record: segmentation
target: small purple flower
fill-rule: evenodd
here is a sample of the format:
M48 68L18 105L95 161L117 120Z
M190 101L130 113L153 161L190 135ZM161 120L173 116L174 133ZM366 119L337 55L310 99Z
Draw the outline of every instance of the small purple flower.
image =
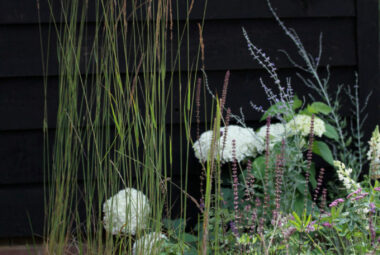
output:
M344 199L343 198L339 198L335 200L329 205L330 209L332 207L336 207L339 203L343 203L344 201Z
M311 222L310 222L306 228L305 232L306 231L308 233L315 231L315 227L314 226L316 222L317 221L313 221Z
M332 228L334 226L328 222L325 222L321 224L323 225L323 226L328 228Z
M351 193L347 196L347 199L354 195L361 193L362 189L363 188L360 188L355 191Z
M362 199L368 195L368 193L363 193L353 199L351 199L356 201Z
M380 187L377 187L373 189L376 191L380 191Z
M369 205L370 209L370 212L375 213L376 213L376 207L374 203L370 203Z
M238 231L234 221L231 221L230 223L230 227L232 231L235 236L238 236Z

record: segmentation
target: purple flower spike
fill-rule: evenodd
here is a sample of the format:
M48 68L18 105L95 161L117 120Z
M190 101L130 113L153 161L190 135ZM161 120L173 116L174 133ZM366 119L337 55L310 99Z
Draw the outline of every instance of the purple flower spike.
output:
M330 204L329 207L331 208L332 207L336 207L339 203L343 203L344 201L344 199L343 198L339 198L337 199Z
M328 222L325 222L321 224L323 225L323 226L328 228L332 228L334 226Z
M315 231L315 227L314 226L316 222L317 221L314 221L310 222L306 228L306 230L304 230L308 233L313 232Z
M362 189L363 188L360 188L355 191L351 193L346 197L349 198L354 195L361 193Z
M356 201L362 199L368 195L368 193L363 193L353 199L354 200Z
M380 187L377 187L373 189L376 191L380 191Z
M374 203L371 203L369 204L370 210L372 213L376 213L376 207Z

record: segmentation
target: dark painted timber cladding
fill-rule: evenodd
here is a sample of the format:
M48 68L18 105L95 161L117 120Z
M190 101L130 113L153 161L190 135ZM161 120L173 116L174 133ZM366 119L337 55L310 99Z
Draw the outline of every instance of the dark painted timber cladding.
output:
M15 120L8 124L8 131L4 130L0 132L0 144L5 144L8 146L0 147L0 160L2 169L0 172L0 184L14 184L41 183L43 178L42 163L41 157L43 146L43 137L40 127L43 116L43 106L41 102L44 98L36 91L26 90L26 95L22 94L12 100L26 100L27 95L35 99L25 104L16 112L6 105L12 105L12 102L0 106L0 115L5 116L5 119ZM227 99L227 103L231 108L234 113L238 113L241 106L244 114L247 120L257 120L260 115L255 111L250 108L250 99L258 105L266 106L266 98L258 81L259 77L266 74L262 71L236 71L231 74L230 89ZM350 84L354 78L354 71L353 67L349 72L347 68L337 68L331 70L332 84L344 83L345 84ZM209 77L210 87L215 87L219 94L221 94L223 83L224 72L210 72ZM290 77L292 70L285 70L279 73L281 77ZM294 87L295 91L302 91L304 88L302 84L297 82ZM49 106L52 110L52 112L56 111L56 103L51 99ZM18 126L26 125L31 130L16 130ZM54 128L56 120L52 118L49 127ZM190 169L197 169L197 163L192 162ZM50 141L54 139L54 129L51 129ZM174 108L174 119L178 118L178 113ZM15 114L21 118L12 118L9 113ZM0 91L0 103L3 99L1 97L4 94ZM53 91L52 96L54 97L57 91ZM174 133L172 137L173 139L178 136ZM211 100L209 100L208 109L211 105ZM179 173L174 170L174 175ZM180 167L172 167L177 170ZM204 117L202 112L201 119ZM39 116L34 115L37 112ZM176 128L173 132L177 132ZM177 149L174 153L178 153Z
M0 114L1 118L0 127L0 237L31 236L32 230L41 234L44 215L43 208L42 168L43 136L41 128L43 115L43 85L37 10L36 6L37 0L0 0ZM268 53L279 68L280 77L291 76L295 90L305 96L308 92L294 74L295 70L277 49L287 49L291 55L297 54L294 47L275 23L267 7L265 0L209 0L204 31L206 54L206 67L211 87L220 93L225 70L231 69L231 80L227 103L236 113L242 105L245 116L256 127L259 114L250 109L249 101L253 100L256 104L265 106L265 96L258 82L259 76L267 80L266 75L250 57L241 32L241 26L245 27L253 42ZM296 29L307 49L314 53L318 50L318 34L323 33L323 49L322 66L332 65L331 90L339 84L353 84L355 70L359 71L362 99L370 90L374 93L369 105L369 121L367 127L367 132L378 122L379 102L376 98L380 95L378 83L377 42L377 0L273 0L272 4L287 25ZM51 60L48 95L50 135L53 141L55 123L54 114L57 108L57 64ZM198 31L195 24L201 19L203 0L195 2L191 18L191 54L198 48ZM50 14L45 0L39 0L44 43L46 39ZM199 165L193 157L189 167L194 175L192 183L198 183ZM179 1L180 20L185 19L183 1ZM53 37L52 43L51 57L54 61L56 49ZM94 17L90 17L88 27L93 26ZM59 16L59 8L54 8L55 14ZM174 113L174 120L178 119L178 113ZM54 5L58 4L59 0L54 0Z
M278 12L280 17L352 17L356 16L355 11L355 0L272 0L272 4ZM246 0L236 0L232 1L228 0L208 0L207 20L266 18L273 17L269 11L265 0L254 1ZM2 0L0 3L0 24L34 24L38 22L37 0L20 0L8 1ZM203 9L205 1L194 1L194 5L190 17L192 19L202 19L204 10ZM49 5L47 4L47 0L38 0L40 3L40 14L42 23L48 23L50 19ZM179 19L185 19L186 9L186 3L192 1L172 0L174 15L177 10L176 6L179 6ZM58 8L54 8L54 16L58 18L60 13ZM59 0L52 0L52 5L55 6L59 5ZM90 5L89 9L95 9L89 0ZM95 21L94 17L90 17L88 21ZM177 1L179 5L175 4ZM177 18L175 14L174 18Z
M256 69L261 68L249 55L241 27L244 26L253 42L271 56L279 68L288 68L292 66L284 55L279 53L277 49L286 49L293 53L296 49L284 34L274 20L266 19L249 19L247 20L231 20L207 21L204 28L204 36L206 63L207 70L227 70ZM355 18L324 18L306 19L285 19L286 24L295 29L303 40L305 47L315 54L318 50L318 41L320 33L323 33L324 53L321 62L321 66L352 66L356 64ZM41 76L42 68L39 30L37 25L0 25L0 77ZM199 32L195 22L191 27L190 56L195 56L199 42L198 36ZM49 75L56 75L58 71L56 60L56 45L53 43L50 55ZM47 36L48 24L43 29L43 33ZM84 47L84 56L90 47Z

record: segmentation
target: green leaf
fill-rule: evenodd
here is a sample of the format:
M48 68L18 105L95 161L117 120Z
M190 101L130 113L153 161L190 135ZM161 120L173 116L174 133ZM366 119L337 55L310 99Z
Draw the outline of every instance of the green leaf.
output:
M347 147L350 146L350 145L352 141L352 137L350 137L346 140L345 144Z
M233 207L234 198L233 191L231 188L222 188L221 190L223 195L223 199L225 203L225 206L223 202L222 205L223 203L223 208L228 208L232 209Z
M311 214L310 214L307 219L304 225L304 226L308 226L310 222L312 217Z
M289 220L289 222L293 224L293 226L297 228L297 230L300 230L301 229L301 225L300 224L293 220Z
M315 165L313 162L311 165L310 172L310 176L309 180L313 188L314 189L315 189L317 185L315 170Z
M182 236L184 242L190 243L195 242L199 241L197 240L199 239L195 236L187 233L184 233Z
M268 116L273 116L277 114L281 114L288 115L289 113L290 106L289 103L279 102L269 107L267 111L265 112L260 120L261 121L265 120Z
M264 178L265 174L265 158L264 156L260 156L253 161L252 166L252 170L251 170L256 179L262 180Z
M192 248L193 249L184 252L184 255L198 255L198 251L196 249Z
M312 152L318 155L323 158L326 162L333 166L333 157L332 153L327 144L321 141L315 141L313 144Z
M292 107L294 111L295 110L302 106L302 102L298 97L296 94L294 97L293 103Z
M186 223L184 219L163 219L163 224L165 227L166 228L170 230L173 230L179 235L185 228Z
M300 218L296 212L292 212L292 214L295 220L298 224L302 225L302 222Z
M309 107L311 107L313 111L316 111L311 113L320 113L325 115L329 114L332 110L329 106L321 102L315 102Z
M325 125L326 131L322 134L325 136L338 142L339 140L339 136L337 130L331 125L327 123L325 123Z

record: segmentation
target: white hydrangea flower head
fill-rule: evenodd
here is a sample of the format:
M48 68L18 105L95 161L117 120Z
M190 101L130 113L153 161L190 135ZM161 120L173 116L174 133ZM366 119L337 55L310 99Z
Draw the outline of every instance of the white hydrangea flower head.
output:
M140 239L136 240L134 244L133 245L133 255L143 255L150 254L154 255L155 254L159 254L159 242L163 240L167 240L167 238L164 234L155 232L143 235Z
M302 114L298 114L291 120L286 124L286 129L293 133L294 134L299 133L303 136L308 136L310 132L311 120L312 119L310 116ZM326 130L326 128L324 122L320 119L316 117L314 117L314 135L317 136L321 137Z
M122 190L121 190L115 195L108 199L103 205L103 210L104 216L103 221L105 230L110 232L114 235L122 233L135 235L138 230L145 229L148 223L149 215L151 210L148 198L140 191L132 188L127 188Z
M281 123L270 124L269 131L270 136L269 139L270 143L269 144L271 149L277 143L281 142L284 137L285 139L286 132L285 125ZM265 125L266 126L262 126L257 133L257 135L262 141L264 143L266 138L267 126Z
M371 171L371 175L373 175L377 177L375 178L379 178L380 174L380 135L379 128L377 125L376 127L369 142L369 150L367 153L367 157L370 162Z
M257 156L257 154L262 152L264 148L262 142L258 136L257 136L252 128L246 128L233 125L229 126L220 128L220 138L216 141L215 148L215 152L213 156L216 160L218 156L219 156L222 163L229 162L233 162L233 150L232 141L235 140L235 144L236 158L239 162L243 160L248 157L253 157ZM207 161L211 148L213 137L213 132L212 130L204 132L196 142L194 143L193 148L195 152L195 156L202 162Z
M238 162L243 160L248 157L256 157L258 153L261 153L264 149L262 142L252 128L246 128L238 126L231 125L226 128L224 127L220 129L222 134L220 138L220 145L219 152L222 162L233 162L233 140L235 140L235 144L236 158ZM224 133L227 132L227 135Z
M214 131L210 130L201 134L201 135L198 140L194 143L193 148L195 153L195 157L199 159L200 162L204 162L207 161L208 155L210 151L211 147L212 140L213 136L213 132Z
M368 158L368 160L379 159L380 157L380 135L379 128L377 125L376 127L369 142L369 150L367 154Z
M334 165L337 170L338 177L340 181L342 181L347 191L351 192L360 188L360 184L354 181L350 176L351 172L352 174L352 169L350 168L346 168L345 164L337 160L334 160Z

